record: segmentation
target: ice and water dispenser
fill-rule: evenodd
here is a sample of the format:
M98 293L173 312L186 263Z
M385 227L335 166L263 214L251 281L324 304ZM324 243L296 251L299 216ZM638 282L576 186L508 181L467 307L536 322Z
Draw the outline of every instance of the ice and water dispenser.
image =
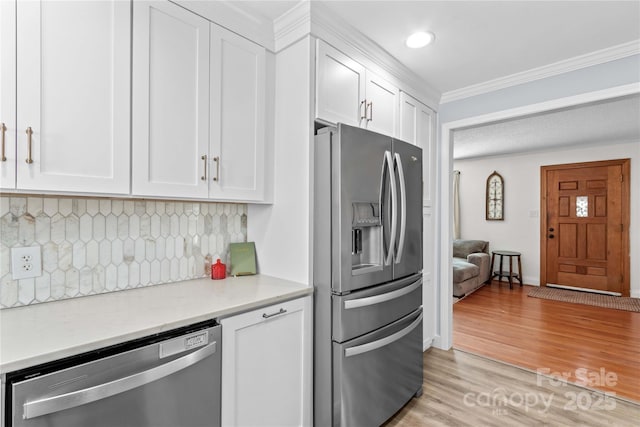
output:
M352 268L354 274L363 273L370 270L370 267L382 268L382 225L380 207L380 203L366 202L353 202L352 237Z

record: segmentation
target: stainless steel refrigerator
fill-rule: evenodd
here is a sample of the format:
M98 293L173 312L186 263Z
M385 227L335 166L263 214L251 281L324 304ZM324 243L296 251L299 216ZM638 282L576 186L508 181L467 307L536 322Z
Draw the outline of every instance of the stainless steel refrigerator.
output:
M334 128L322 128L315 137L314 156L313 279L315 290L314 426L373 426L382 424L415 395L421 395L422 388L422 150L414 145L360 128L339 124Z

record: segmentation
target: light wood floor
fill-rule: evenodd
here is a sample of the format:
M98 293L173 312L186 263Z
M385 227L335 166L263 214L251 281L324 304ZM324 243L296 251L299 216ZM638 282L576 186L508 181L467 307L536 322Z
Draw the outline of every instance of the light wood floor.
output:
M613 393L619 397L640 401L640 313L636 313L577 304L559 302L528 297L529 286L515 286L512 291L504 282L500 285L495 281L453 305L453 342L455 348L536 371L540 370L557 375L563 375L568 381Z
M637 426L640 419L640 406L569 384L557 384L532 372L458 350L443 351L433 348L424 353L424 391L421 397L413 399L387 422L385 426L415 427L422 426L471 426L475 427L496 426Z

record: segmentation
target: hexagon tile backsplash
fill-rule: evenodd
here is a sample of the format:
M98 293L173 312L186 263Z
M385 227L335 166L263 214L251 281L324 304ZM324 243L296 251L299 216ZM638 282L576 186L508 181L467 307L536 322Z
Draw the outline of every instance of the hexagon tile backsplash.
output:
M214 262L218 257L229 266L229 242L246 242L247 208L245 204L211 203L137 200L37 197L11 197L2 195L0 199L0 309L8 308L204 277L205 255L211 254ZM42 276L30 279L13 280L11 272L11 247L41 246L43 270Z

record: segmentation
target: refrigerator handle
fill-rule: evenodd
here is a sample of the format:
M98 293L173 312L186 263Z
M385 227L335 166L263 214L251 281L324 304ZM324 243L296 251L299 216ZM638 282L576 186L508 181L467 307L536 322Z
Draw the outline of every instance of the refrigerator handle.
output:
M400 188L400 202L401 208L400 229L400 233L398 245L396 249L395 262L396 264L400 263L402 259L406 233L406 210L407 206L405 177L402 164L401 156L396 152L394 155L398 171Z
M390 151L385 151L385 162L387 166L388 174L390 182L391 198L391 214L390 223L391 225L389 245L387 254L384 261L384 265L390 265L394 255L394 247L397 229L397 190L394 170L393 169L393 159Z
M407 327L389 336L379 340L364 344L344 349L344 357L349 357L372 351L388 345L402 338L411 332L419 326L423 319L423 313L420 312L419 316Z

